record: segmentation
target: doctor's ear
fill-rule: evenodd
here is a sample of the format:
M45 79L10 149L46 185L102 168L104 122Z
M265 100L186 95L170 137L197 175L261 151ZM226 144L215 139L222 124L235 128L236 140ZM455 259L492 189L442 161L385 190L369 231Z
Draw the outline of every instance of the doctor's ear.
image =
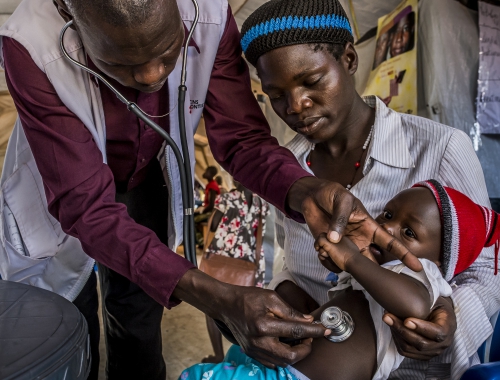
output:
M66 23L74 19L69 10L66 4L63 0L52 0L53 4L57 8L58 12L63 19ZM73 24L70 28L75 29L74 25Z

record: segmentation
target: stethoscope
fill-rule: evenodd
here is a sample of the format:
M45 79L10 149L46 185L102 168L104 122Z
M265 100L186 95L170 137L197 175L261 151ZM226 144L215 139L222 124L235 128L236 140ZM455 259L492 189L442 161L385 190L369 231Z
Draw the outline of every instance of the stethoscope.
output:
M103 83L127 106L128 110L132 112L140 119L164 138L166 142L171 148L176 158L180 174L182 198L182 202L184 210L183 221L183 231L184 253L186 259L197 266L195 243L195 231L193 209L194 211L194 201L192 181L192 176L186 134L185 117L184 108L187 89L186 84L186 73L188 46L198 22L199 16L199 7L196 0L192 0L195 8L195 18L191 27L185 43L182 63L181 80L179 88L178 101L178 115L181 141L182 155L178 147L170 135L149 118L147 114L135 103L129 101L102 76L79 62L70 57L65 48L63 42L65 31L73 24L73 20L65 24L60 33L59 41L61 50L64 55L69 61L83 70L93 75Z

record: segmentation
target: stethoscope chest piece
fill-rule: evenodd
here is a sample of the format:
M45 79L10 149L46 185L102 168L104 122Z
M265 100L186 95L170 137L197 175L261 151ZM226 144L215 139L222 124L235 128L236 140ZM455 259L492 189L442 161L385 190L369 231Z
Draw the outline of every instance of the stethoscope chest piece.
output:
M331 335L325 337L332 342L340 342L344 341L350 337L354 331L355 324L351 316L346 312L335 306L331 306L324 310L321 315L321 322L324 327L332 331Z

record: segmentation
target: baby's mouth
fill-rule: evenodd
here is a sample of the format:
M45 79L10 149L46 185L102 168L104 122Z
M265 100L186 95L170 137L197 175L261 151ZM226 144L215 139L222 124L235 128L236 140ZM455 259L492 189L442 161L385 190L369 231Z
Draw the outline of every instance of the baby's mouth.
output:
M383 255L383 251L378 245L374 244L370 244L369 249L370 253L376 257L379 256L379 257Z
M384 250L381 248L376 244L370 244L370 245L368 248L368 249L373 257L379 264L383 262L384 260Z

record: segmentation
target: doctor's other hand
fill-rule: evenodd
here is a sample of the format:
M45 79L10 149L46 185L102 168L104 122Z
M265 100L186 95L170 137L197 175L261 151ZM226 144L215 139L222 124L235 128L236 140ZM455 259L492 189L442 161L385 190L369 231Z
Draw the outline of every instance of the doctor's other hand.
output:
M322 233L326 233L328 240L334 243L339 243L343 236L347 236L359 249L364 254L370 244L374 243L390 252L400 259L406 266L415 271L421 271L422 267L417 258L398 240L383 229L368 213L360 201L340 184L314 177L303 177L294 183L287 194L287 205L293 210L302 214L315 239Z
M451 299L447 298L439 297L432 311L427 320L422 320L415 318L407 318L404 322L392 314L386 313L383 318L384 322L390 326L393 338L399 353L408 358L427 361L440 354L451 345L457 326L456 317Z

